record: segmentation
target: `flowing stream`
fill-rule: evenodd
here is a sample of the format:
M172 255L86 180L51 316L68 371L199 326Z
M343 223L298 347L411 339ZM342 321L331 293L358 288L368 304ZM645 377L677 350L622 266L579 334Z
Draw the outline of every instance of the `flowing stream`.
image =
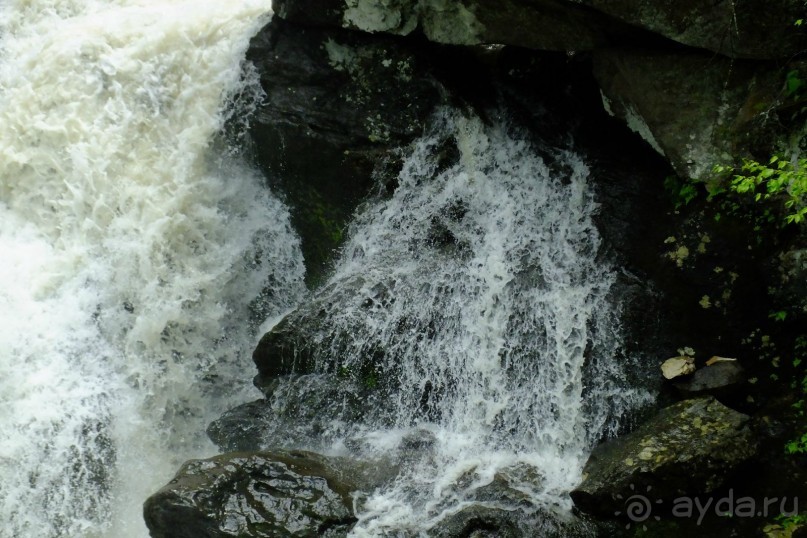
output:
M290 228L288 212L218 134L229 114L247 114L261 91L241 64L251 36L268 20L269 0L109 0L8 0L0 3L0 477L0 534L3 538L90 537L146 537L142 501L169 480L183 460L216 452L203 433L207 423L230 404L249 397L250 351L255 339L256 319L276 315L293 305L302 291L303 266L297 238Z

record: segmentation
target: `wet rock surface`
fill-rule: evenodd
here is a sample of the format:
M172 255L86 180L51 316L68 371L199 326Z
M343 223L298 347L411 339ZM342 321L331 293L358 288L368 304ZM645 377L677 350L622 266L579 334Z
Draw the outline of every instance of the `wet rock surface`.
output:
M277 17L252 40L248 58L260 74L262 88L266 95L254 118L250 132L257 159L271 183L284 193L292 211L292 221L301 238L309 286L319 282L335 249L341 244L347 222L358 204L374 186L373 172L382 173L390 150L421 134L426 117L441 100L439 85L430 74L417 44L341 30L297 26Z
M624 508L624 501L636 491L645 491L649 486L657 499L673 499L680 496L708 493L721 486L730 472L755 455L758 448L758 440L749 426L749 417L726 407L711 397L683 401L666 408L632 433L601 445L594 450L583 471L584 480L571 494L573 501L583 511L608 518Z
M272 448L295 448L315 446L321 440L332 437L346 430L347 426L361 423L369 405L374 404L374 395L367 393L350 380L330 374L312 374L301 376L289 376L275 379L271 386L264 387L267 397L235 407L210 424L207 430L208 436L222 451L261 450Z
M714 52L733 58L771 59L791 56L807 49L807 35L792 23L805 15L802 0L790 0L733 2L728 0L704 3L696 0L662 3L651 0L510 0L494 3L472 0L437 1L431 0L277 0L275 8L280 17L307 24L352 28L370 32L382 32L404 35L419 31L435 42L461 44L498 43L549 50L589 50L593 47L622 39L640 28L681 44Z
M258 375L255 379L255 385L266 393L271 392L275 379L290 374L307 374L322 370L327 365L338 373L338 364L335 366L321 356L330 352L338 359L339 344L331 350L333 335L328 334L327 322L330 316L346 304L357 305L363 310L369 310L378 302L384 302L385 290L383 284L368 289L363 277L355 276L333 282L313 293L311 298L285 317L262 337L254 351L252 358L258 370Z
M356 478L348 476L327 459L312 452L276 452L227 454L204 460L194 460L185 464L170 483L147 500L144 506L144 515L152 537L179 538L222 537L287 537L345 536L355 520L350 493L358 487Z

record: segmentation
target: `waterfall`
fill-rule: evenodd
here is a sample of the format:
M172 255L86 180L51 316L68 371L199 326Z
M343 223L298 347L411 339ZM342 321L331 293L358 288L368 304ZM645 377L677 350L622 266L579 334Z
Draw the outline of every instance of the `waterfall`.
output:
M497 476L508 476L508 488L529 499L525 515L539 514L531 529L539 535L561 528L572 506L567 494L578 482L591 446L604 435L614 432L622 415L647 397L643 393L623 388L628 361L618 361L620 341L619 305L612 292L616 271L600 253L601 241L593 219L598 207L589 184L591 173L582 159L571 151L539 146L502 119L487 124L454 111L444 111L435 118L429 131L405 157L394 194L369 201L359 210L334 273L322 291L314 309L317 330L306 333L316 372L277 386L272 401L278 415L296 399L312 402L311 391L331 379L355 379L344 401L362 392L369 400L352 425L337 420L312 448L382 461L414 441L419 453L394 462L401 470L392 482L357 499L359 521L354 536L418 535L466 506L474 505L516 507L484 493Z
M142 500L171 478L180 462L216 451L203 435L207 423L234 402L248 398L249 357L258 323L291 307L302 292L303 260L285 208L218 134L233 111L246 114L259 97L260 86L241 65L250 38L268 20L269 0L216 1L120 0L9 0L0 6L0 396L0 537L145 537L141 513Z

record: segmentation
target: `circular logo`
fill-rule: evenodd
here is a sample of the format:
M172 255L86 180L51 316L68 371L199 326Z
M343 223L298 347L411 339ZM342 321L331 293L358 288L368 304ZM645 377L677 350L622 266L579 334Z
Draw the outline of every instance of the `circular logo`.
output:
M653 487L649 486L646 489L645 494L635 493L626 499L619 493L616 497L621 500L624 499L624 510L619 510L615 512L615 516L626 516L630 522L626 524L626 529L629 529L633 523L642 523L648 520L652 516L657 522L661 517L652 515L653 505L662 503L662 500L651 501L648 495ZM635 487L632 483L630 486L631 491L635 491ZM642 527L646 530L646 525Z

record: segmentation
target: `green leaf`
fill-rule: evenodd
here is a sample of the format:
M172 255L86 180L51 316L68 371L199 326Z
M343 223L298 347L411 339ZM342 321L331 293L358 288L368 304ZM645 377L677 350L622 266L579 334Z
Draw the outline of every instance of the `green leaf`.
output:
M800 76L799 70L792 70L787 73L786 78L786 87L785 91L788 96L792 96L796 94L801 88L805 86L805 82Z

